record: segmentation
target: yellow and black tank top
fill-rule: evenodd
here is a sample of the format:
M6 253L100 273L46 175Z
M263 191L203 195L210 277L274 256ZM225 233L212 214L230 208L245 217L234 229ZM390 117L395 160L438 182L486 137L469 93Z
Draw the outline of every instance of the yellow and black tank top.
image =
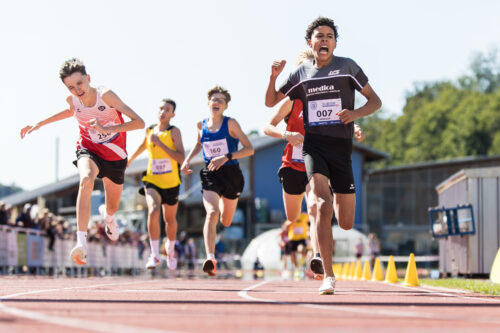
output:
M171 136L171 132L174 126L171 126L162 132L158 132L158 125L152 125L147 130L147 141L146 145L149 155L148 167L146 173L142 179L145 182L151 183L162 189L166 189L175 187L181 184L180 169L178 162L174 159L166 152L151 141L151 134L156 134L164 145L175 151L175 146Z
M309 219L307 214L303 213L297 218L297 220L293 222L292 223L288 229L288 234L289 240L294 241L304 240L307 239L308 235L308 221Z

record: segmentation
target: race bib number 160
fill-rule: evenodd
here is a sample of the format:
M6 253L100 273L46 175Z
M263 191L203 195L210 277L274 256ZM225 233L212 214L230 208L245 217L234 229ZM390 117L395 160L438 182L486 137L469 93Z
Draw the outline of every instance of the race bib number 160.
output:
M335 99L331 99L311 101L308 102L308 120L309 126L321 126L326 125L337 124L341 123L337 113L342 110L342 105L340 97Z
M226 139L225 138L219 140L203 142L203 148L205 155L208 159L211 159L215 157L224 155L228 154L228 147Z

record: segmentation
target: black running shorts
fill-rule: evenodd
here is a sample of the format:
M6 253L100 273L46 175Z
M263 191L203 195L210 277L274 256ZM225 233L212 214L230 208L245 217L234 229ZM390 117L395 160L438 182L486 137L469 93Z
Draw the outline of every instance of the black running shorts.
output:
M178 203L178 201L180 185L177 186L172 188L163 189L153 184L148 182L144 182L144 187L139 189L139 194L144 195L145 195L145 188L148 189L154 189L160 195L161 199L161 204L166 204L170 206L172 206Z
M287 194L294 195L299 195L304 193L307 185L308 184L308 180L306 172L296 170L290 167L283 167L279 169L278 174L280 181L283 185L283 189Z
M99 170L98 178L102 178L107 177L114 183L119 185L124 184L124 177L125 171L127 164L128 159L126 158L122 160L112 161L108 161L103 159L96 154L86 149L80 149L75 152L78 159L72 162L76 167L78 162L76 161L83 157L89 158L95 162Z
M355 193L354 180L351 163L352 143L352 139L336 138L320 135L306 133L304 140L303 150L304 158L308 180L310 180L314 173L319 173L329 178L331 186L333 189L334 193L349 194Z
M202 191L204 190L216 192L220 196L222 196L228 199L237 199L243 190L244 186L244 178L239 165L223 165L221 168L215 171L209 171L206 166L200 172L200 177L202 184Z

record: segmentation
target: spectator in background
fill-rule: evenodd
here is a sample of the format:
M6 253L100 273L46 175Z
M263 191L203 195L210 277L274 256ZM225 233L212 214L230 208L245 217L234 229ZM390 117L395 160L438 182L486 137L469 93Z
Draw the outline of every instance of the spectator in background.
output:
M227 270L229 269L228 265L225 258L226 248L225 244L224 243L220 234L217 237L215 247L215 253L214 253L216 260L217 264L217 268L221 269L223 268Z
M20 216L16 219L16 224L18 227L27 228L31 228L32 226L31 211L31 204L27 203L24 206L23 211Z
M8 224L9 216L8 218L7 208L6 204L4 202L0 201L0 225L6 225Z
M355 246L355 253L356 259L361 259L361 258L363 254L363 249L364 247L362 238L359 238L358 242Z
M187 241L187 235L185 231L181 231L178 238L176 240L174 248L175 250L178 261L178 265L181 269L186 263L185 249Z
M196 250L196 246L193 238L189 238L186 243L185 248L185 254L186 262L188 270L193 271L196 267L196 261L197 257Z
M369 240L370 260L371 267L374 267L375 259L379 256L380 252L380 244L378 239L375 233L370 233L368 236Z

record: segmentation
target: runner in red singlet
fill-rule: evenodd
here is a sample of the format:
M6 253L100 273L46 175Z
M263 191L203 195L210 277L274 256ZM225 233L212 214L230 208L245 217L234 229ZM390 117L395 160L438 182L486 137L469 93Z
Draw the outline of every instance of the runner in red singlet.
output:
M72 95L66 99L69 106L66 110L60 112L33 125L29 125L21 129L21 138L45 125L74 116L79 124L80 135L77 144L77 161L75 161L80 177L80 182L76 205L77 223L77 244L72 250L70 254L71 259L78 265L86 265L87 245L86 241L88 225L91 213L91 195L96 177L102 178L105 192L105 204L98 208L106 223L106 233L111 240L116 241L120 235L114 216L118 208L124 181L124 173L127 163L126 140L126 131L145 128L144 121L112 91L103 87L92 87L84 65L80 60L74 58L65 62L59 72L61 79ZM131 121L124 122L122 114L126 115Z

